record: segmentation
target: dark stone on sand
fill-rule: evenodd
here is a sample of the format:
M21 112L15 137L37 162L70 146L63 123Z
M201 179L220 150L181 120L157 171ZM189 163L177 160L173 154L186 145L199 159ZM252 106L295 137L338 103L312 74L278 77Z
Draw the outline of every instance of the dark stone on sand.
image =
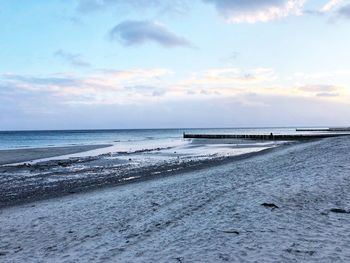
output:
M179 257L175 258L178 262L183 262L184 258L182 257Z
M230 256L227 254L221 254L219 255L219 259L221 259L221 260L226 262L230 261Z
M350 213L350 211L345 210L345 209L338 208L334 208L329 210L331 211L329 212L338 213Z
M278 209L279 207L273 203L262 203L261 205L267 208Z
M4 256L8 253L5 252L0 252L0 256Z
M18 246L14 252L17 253L23 250L24 249L20 246Z
M239 235L240 234L239 231L235 230L223 230L222 232L230 234L234 234Z
M315 251L309 251L307 250L305 251L297 249L295 249L289 248L285 250L286 252L294 254L305 254L311 256L315 254Z

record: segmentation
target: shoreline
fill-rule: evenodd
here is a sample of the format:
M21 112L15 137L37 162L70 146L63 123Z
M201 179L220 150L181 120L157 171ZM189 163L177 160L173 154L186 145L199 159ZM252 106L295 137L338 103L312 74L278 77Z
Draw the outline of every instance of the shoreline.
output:
M93 176L76 180L64 180L56 182L52 185L43 185L34 189L30 186L18 187L17 193L13 193L13 188L8 194L4 193L0 194L0 210L6 208L34 202L76 194L98 191L102 189L117 187L123 185L147 181L151 181L176 175L199 171L233 162L237 162L266 154L273 151L277 151L296 144L300 144L300 142L293 142L276 147L264 149L256 152L251 152L233 156L220 157L204 160L192 160L182 163L170 163L163 165L156 164L146 167L137 168L126 173L121 176L116 176L112 171L102 176ZM108 168L102 168L91 172L95 175L104 171L108 171Z
M89 151L109 147L113 144L100 144L98 145L84 145L64 146L52 147L32 148L8 149L0 150L0 165L7 165L38 160L41 159L55 157L72 154L80 153Z

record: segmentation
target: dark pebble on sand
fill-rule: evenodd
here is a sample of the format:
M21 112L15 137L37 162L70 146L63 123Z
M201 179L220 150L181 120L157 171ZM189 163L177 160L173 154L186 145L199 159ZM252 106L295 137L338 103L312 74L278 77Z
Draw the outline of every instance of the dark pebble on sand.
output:
M261 205L265 207L274 209L278 209L279 207L273 203L262 203Z
M178 262L183 262L184 258L182 257L179 257L175 258Z
M14 252L17 253L21 251L22 249L21 245L20 247L19 245Z
M330 209L330 212L337 213L350 213L350 212L344 209L336 208L332 208L334 209Z
M230 234L234 234L239 235L240 233L238 231L234 230L223 230L222 232Z

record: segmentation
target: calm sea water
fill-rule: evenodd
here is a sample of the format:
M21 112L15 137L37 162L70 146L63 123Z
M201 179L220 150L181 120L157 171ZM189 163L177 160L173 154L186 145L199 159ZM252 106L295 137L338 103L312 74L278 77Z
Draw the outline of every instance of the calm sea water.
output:
M40 131L0 131L0 149L32 148L37 147L62 146L77 145L102 144L129 143L127 142L140 143L147 142L148 145L152 144L151 140L157 145L157 141L173 139L181 139L183 132L190 133L207 133L252 134L268 134L272 131L274 134L283 133L295 133L295 128L236 128L230 129L224 128L226 129L152 129L118 130L74 130Z

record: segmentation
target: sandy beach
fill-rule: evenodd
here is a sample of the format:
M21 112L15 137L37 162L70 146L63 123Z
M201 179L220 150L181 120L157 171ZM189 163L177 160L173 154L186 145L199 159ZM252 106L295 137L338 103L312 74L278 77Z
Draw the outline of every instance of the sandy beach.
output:
M176 175L101 190L0 209L0 261L5 262L85 262L89 261L98 262L254 262L258 261L269 262L346 262L350 260L350 176L350 138L334 138L293 145L248 158L198 170L187 171Z
M111 146L107 144L103 144L99 145L78 145L74 146L56 147L29 148L27 149L16 149L0 150L0 165L18 163L31 161L39 159L65 155L83 152Z

